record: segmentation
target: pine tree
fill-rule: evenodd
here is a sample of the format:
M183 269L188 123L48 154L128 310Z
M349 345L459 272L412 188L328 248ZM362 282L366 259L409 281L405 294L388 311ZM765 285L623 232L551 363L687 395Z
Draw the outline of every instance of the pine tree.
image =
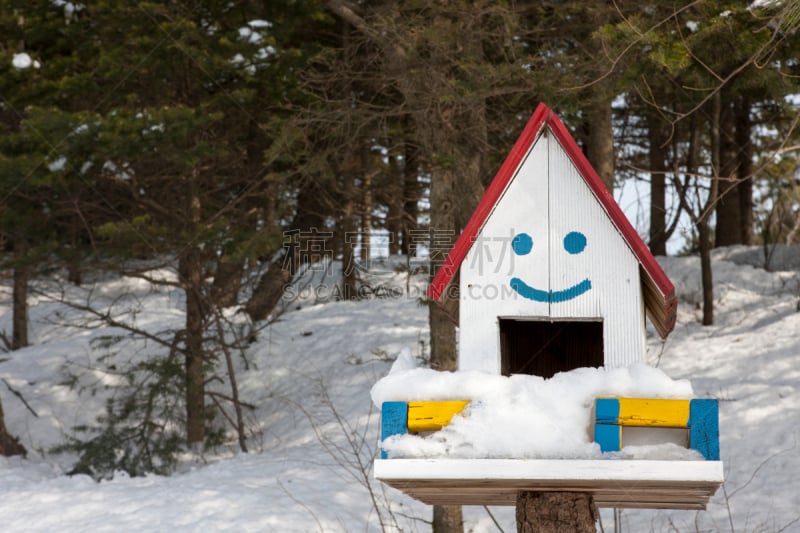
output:
M72 74L76 63L80 61L81 49L74 44L83 28L79 22L65 29L65 11L45 1L24 3L4 1L0 3L0 238L3 244L2 263L14 271L12 350L28 346L27 298L29 278L41 270L59 250L58 237L60 233L58 218L63 213L67 188L62 173L65 162L59 155L58 146L63 137L61 116L48 116L54 105L70 105L70 99L61 93L61 83L80 83L80 77ZM10 440L0 415L0 432L2 453L20 453L23 449Z
M205 407L206 370L215 363L205 341L214 307L235 299L239 281L249 260L273 254L281 243L275 197L281 197L281 179L266 166L264 150L274 138L275 103L284 101L296 80L290 73L301 62L307 42L298 34L274 28L272 20L308 14L311 8L277 4L197 2L191 4L129 3L107 0L68 10L49 1L2 8L4 48L10 55L0 71L4 124L0 185L7 193L0 223L9 242L15 242L14 264L22 265L22 257L50 257L55 253L75 262L91 252L102 267L130 273L131 259L177 263L178 285L186 295L187 318L184 332L176 333L177 344L186 357L187 437L193 445L202 444L208 414ZM35 62L29 68L12 70L11 50L26 49ZM292 27L308 29L299 18Z
M92 13L105 59L96 72L104 85L113 89L107 110L101 115L96 151L105 164L96 171L129 210L99 228L104 247L120 259L137 256L177 261L178 285L186 295L186 325L181 337L185 358L187 441L194 446L204 443L207 414L205 404L206 367L213 364L213 354L207 350L205 339L220 286L212 283L218 273L236 280L226 269L240 272L245 260L262 251L272 228L263 228L266 204L247 211L262 196L265 176L261 148L268 143L262 124L270 118L264 113L262 89L271 81L278 51L269 21L251 5L197 2L190 5L146 3L133 6L109 0L94 6Z
M637 115L646 117L646 122L632 120L635 127L648 130L650 164L632 162L633 169L651 167L651 245L656 252L666 251L663 246L678 219L666 225L664 200L666 184L670 182L683 210L693 219L702 258L704 295L704 324L713 321L713 297L709 254L716 238L716 245L749 242L752 234L752 118L754 109L783 98L788 78L782 75L780 63L765 62L767 57L778 57L792 49L791 37L774 32L777 25L766 24L775 14L775 5L762 10L716 2L705 2L676 8L673 4L657 2L646 9L626 13L621 23L604 26L599 33L618 64L622 65L630 110Z

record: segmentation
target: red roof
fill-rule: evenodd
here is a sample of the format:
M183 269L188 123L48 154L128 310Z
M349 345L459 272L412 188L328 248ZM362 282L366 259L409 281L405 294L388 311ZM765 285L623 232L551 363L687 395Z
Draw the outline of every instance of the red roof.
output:
M447 289L479 233L517 171L522 161L545 127L549 129L565 150L587 185L604 209L639 262L640 274L647 313L661 336L665 338L675 325L677 302L673 285L590 164L560 119L545 104L539 104L529 121L479 203L471 217L429 286L427 293L430 298L443 305L448 293Z

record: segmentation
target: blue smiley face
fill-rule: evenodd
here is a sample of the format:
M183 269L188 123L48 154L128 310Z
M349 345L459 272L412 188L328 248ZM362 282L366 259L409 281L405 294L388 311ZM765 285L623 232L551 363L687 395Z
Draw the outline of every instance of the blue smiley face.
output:
M525 298L539 302L552 303L562 302L574 299L591 289L591 283L588 278L572 286L562 290L541 290L530 286L519 278L515 277L510 280L510 287ZM585 234L573 230L565 236L563 242L564 249L571 255L576 255L581 253L586 249L587 241ZM529 254L533 249L533 239L529 234L522 232L514 236L511 246L515 254L521 256Z

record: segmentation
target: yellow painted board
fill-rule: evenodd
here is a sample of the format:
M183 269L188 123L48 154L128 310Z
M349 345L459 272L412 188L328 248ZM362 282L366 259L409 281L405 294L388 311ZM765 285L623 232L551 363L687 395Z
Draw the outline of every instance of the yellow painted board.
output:
M619 398L619 424L625 426L682 427L688 427L690 408L690 400L660 399L624 398Z
M459 413L465 408L469 401L430 401L426 402L408 402L408 432L436 431L449 424L453 416Z

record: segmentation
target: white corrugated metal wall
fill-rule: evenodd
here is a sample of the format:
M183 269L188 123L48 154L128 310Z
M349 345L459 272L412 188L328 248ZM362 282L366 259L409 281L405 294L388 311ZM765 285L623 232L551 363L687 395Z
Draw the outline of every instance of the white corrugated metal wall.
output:
M581 296L559 303L551 303L551 317L568 317L603 318L604 328L605 366L610 367L626 366L632 362L644 360L644 317L638 261L600 203L595 197L560 144L553 139L549 142L550 220L550 264L551 286L562 289L583 279L591 280L591 289ZM586 236L586 246L583 252L572 255L564 249L564 237L571 232L579 232Z
M644 315L637 260L557 140L545 129L526 157L476 239L461 266L460 291L459 369L500 373L500 356L498 316L541 319L603 319L605 366L610 367L624 366L644 358ZM516 252L513 239L524 233L532 245ZM514 283L522 284L531 291L526 298L513 288ZM544 301L536 300L542 296L536 290L550 295ZM570 234L570 240L565 249L565 237Z

